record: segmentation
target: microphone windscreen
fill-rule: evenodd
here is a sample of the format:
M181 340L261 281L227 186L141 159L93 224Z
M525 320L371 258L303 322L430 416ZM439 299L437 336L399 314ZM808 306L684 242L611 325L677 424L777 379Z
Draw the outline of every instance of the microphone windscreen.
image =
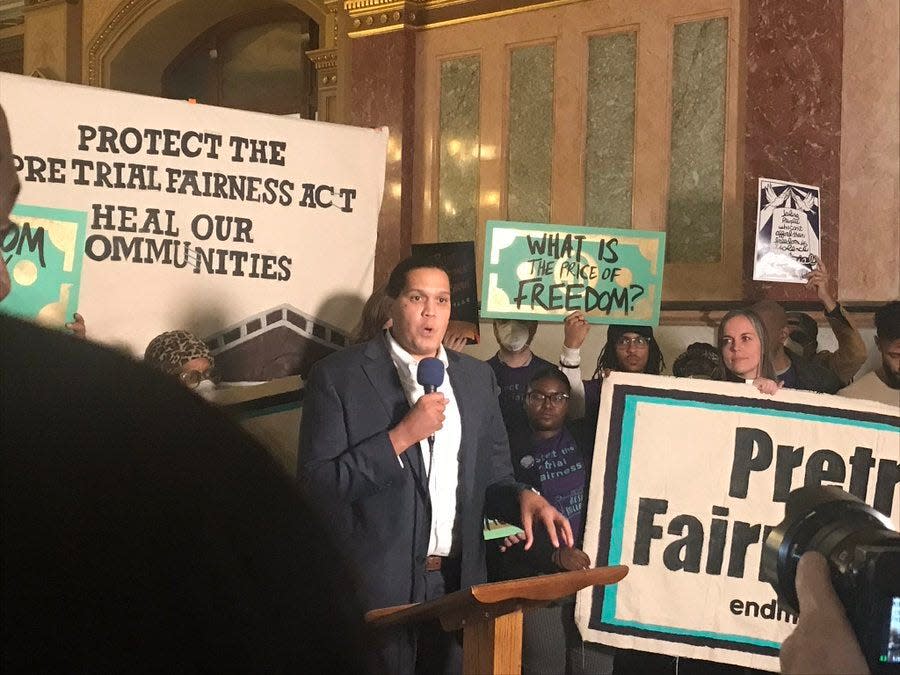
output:
M432 387L436 389L444 382L444 363L438 358L429 357L419 361L417 373L417 382L424 387Z

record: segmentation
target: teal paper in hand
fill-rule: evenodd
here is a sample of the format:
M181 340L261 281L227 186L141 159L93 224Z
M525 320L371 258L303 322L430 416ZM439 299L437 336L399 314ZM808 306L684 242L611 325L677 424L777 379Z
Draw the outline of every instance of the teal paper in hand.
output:
M0 311L34 321L49 327L62 327L72 316L78 305L86 232L86 212L81 212L22 205L13 208L11 219L16 226L5 234L2 240L2 254L10 275L11 292L0 304Z

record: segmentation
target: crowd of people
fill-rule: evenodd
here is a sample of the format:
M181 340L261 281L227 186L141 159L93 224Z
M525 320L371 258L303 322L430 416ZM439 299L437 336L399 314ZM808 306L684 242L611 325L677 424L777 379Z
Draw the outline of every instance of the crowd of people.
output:
M585 509L602 386L611 371L663 375L666 361L650 326L610 325L590 378L583 378L581 351L592 325L581 311L566 317L558 365L532 351L537 322L494 320L493 331L499 350L483 364L462 354L466 345L448 333L450 287L448 274L434 260L409 258L395 269L387 286L372 295L357 332L357 346L321 361L310 375L297 467L301 480L329 510L355 560L368 569L362 595L370 607L429 600L479 580L503 580L590 566L590 557L579 548L584 535ZM853 395L851 380L868 356L861 335L828 290L828 274L821 262L808 279L822 300L824 313L839 343L835 351L818 350L816 322L806 314L788 314L777 302L765 301L726 313L718 325L715 344L695 343L674 360L673 375L744 383L774 397L784 388ZM572 599L525 614L523 649L523 673L665 672L673 667L672 659L649 654L627 653L583 642L576 629ZM437 672L433 654L441 654L442 663L459 663L458 641L434 629L393 634L381 647L381 658L391 672ZM884 362L872 376L885 387L881 401L900 405L897 375L900 370L900 302L890 303L876 311L876 342ZM513 494L530 495L532 489L541 494L544 529L531 527L487 545L471 529L481 515L503 517L517 523ZM449 379L432 394L414 379L419 360L436 356L444 365ZM474 446L468 445L461 432L468 427L490 433ZM472 547L487 561L486 569L474 569ZM683 672L705 672L701 663L682 663ZM501 485L506 489L506 503L489 498ZM497 406L489 406L483 393L494 389ZM485 475L471 475L471 464L486 466ZM440 463L448 452L461 462ZM474 514L461 505L475 504Z
M524 321L496 321L493 328L500 349L489 361L500 387L499 400L507 426L512 463L517 478L538 488L552 504L569 518L577 543L583 538L583 519L602 384L611 371L663 375L666 362L650 326L610 325L591 377L583 380L580 351L591 328L583 312L572 312L566 319L558 368L532 353L530 346L538 324ZM746 383L767 395L777 396L780 389L795 389L868 399L900 407L900 302L887 303L875 312L876 344L883 360L879 368L850 383L868 357L864 341L839 303L828 293L828 274L821 262L808 279L822 300L824 313L838 342L836 351L817 350L817 323L808 314L786 312L778 303L768 300L724 314L716 329L716 344L693 343L673 361L673 376ZM620 653L614 658L609 650L582 643L575 627L572 606L560 605L526 614L523 665L526 673L587 672L664 672L672 669L672 660L650 654ZM508 537L489 555L495 580L544 572L547 555L523 563L517 537ZM697 663L682 663L683 672L703 672Z
M183 331L166 332L150 342L142 365L89 343L0 315L3 337L3 517L2 660L15 668L148 669L258 668L328 672L459 673L462 661L461 636L432 623L366 635L362 610L427 601L478 583L589 567L593 561L581 548L600 397L604 381L612 371L661 375L666 362L650 326L610 325L591 376L585 380L581 352L591 325L580 311L566 317L558 365L531 352L538 324L512 320L493 323L499 351L485 363L463 353L465 341L447 334L451 304L450 275L434 260L414 257L402 261L368 303L350 346L316 363L306 384L298 460L299 490L283 477L271 457L223 415L189 392L215 380L214 359L202 341ZM874 314L881 367L851 384L866 356L865 345L843 309L829 294L827 272L822 264L810 275L839 343L836 352L818 351L815 321L768 301L727 313L718 325L716 345L695 343L673 361L674 375L745 383L770 396L790 387L900 404L900 302L888 303ZM610 648L582 642L575 626L572 599L526 614L522 668L528 673L606 673L668 666L648 654L631 661ZM8 217L18 184L9 170L8 133L0 109L0 233L13 226ZM521 531L489 545L482 534L485 516L516 524ZM418 377L424 360L439 361L440 381ZM806 658L799 638L790 645L797 663ZM77 314L68 329L84 336L84 319ZM0 299L10 290L2 265Z

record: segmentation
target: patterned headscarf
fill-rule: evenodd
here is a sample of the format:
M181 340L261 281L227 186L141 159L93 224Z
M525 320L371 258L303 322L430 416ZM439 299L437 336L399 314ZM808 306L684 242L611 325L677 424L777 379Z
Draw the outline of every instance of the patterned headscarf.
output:
M677 377L689 377L714 380L726 380L726 374L720 351L714 345L698 342L694 342L683 353L676 358L672 368L673 374Z
M215 363L206 344L190 332L182 330L176 330L164 333L154 338L146 348L144 359L168 374L173 375L179 374L186 363L197 358L205 358L209 360L211 369Z

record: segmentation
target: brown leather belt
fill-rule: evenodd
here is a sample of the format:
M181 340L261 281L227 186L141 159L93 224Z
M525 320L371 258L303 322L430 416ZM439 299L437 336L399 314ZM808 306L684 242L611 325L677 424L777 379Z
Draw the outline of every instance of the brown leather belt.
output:
M430 555L425 558L425 570L428 572L438 571L441 570L444 558L442 556Z

